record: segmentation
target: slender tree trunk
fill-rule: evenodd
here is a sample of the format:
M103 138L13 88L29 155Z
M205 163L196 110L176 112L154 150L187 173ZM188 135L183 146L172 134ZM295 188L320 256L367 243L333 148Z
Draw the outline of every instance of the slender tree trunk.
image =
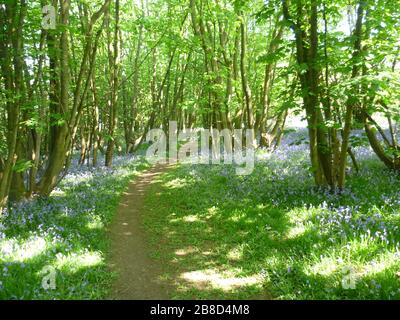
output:
M13 175L13 169L17 159L17 140L19 129L19 122L21 106L24 102L23 65L23 28L27 7L25 0L21 0L18 6L17 2L10 2L0 8L0 60L7 100L6 104L7 108L7 148L8 154L2 172L2 177L0 183L0 213L7 203L11 183ZM10 46L13 50L12 58L9 50ZM12 95L16 95L18 99L13 99ZM6 28L6 23L8 24L7 28L8 32L5 32ZM10 69L12 63L14 70Z
M118 97L119 73L119 65L120 61L119 52L120 41L119 36L120 33L119 28L119 15L120 5L119 0L115 0L115 22L113 50L112 67L111 66L112 74L112 91L110 105L110 111L108 141L106 153L105 165L108 167L112 167L113 156L115 145L115 130L117 123Z
M245 98L247 121L247 127L250 129L254 127L253 109L252 98L252 94L250 86L248 82L246 69L247 67L247 27L242 13L240 13L239 20L240 18L241 41L240 69L241 72L242 86Z
M354 97L350 97L347 102L346 109L345 122L342 137L342 143L338 173L338 185L339 189L343 189L345 184L345 172L347 160L347 156L349 145L349 139L353 118L353 112L355 104ZM358 77L359 69L359 62L358 60L361 53L362 30L364 14L366 3L365 1L361 0L358 7L356 27L354 33L355 40L354 47L353 59L354 61L352 73L352 78ZM352 89L357 92L357 87L353 87Z

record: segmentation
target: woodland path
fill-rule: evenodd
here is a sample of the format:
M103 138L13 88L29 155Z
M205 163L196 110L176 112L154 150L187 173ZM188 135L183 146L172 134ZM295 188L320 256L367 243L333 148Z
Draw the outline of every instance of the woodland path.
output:
M152 184L157 181L157 177L167 170L167 166L158 165L141 174L130 184L128 189L123 195L113 222L109 230L109 234L111 242L110 266L112 270L118 272L118 277L113 283L109 299L127 300L131 300L169 299L168 289L165 283L161 283L160 278L162 273L160 263L150 258L150 252L146 238L146 234L142 222L142 217L145 213L144 203L147 191Z

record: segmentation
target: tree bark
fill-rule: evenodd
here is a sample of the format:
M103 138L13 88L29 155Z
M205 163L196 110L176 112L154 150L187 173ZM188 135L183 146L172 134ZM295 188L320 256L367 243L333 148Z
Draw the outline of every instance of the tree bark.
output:
M119 24L120 8L120 4L119 0L115 0L115 18L114 37L112 57L112 64L111 68L112 72L112 91L110 105L109 130L108 137L108 141L106 153L105 165L108 167L112 166L113 157L115 145L115 130L117 123L118 99L119 72L120 56L119 58L120 52L119 48L120 44L120 28Z

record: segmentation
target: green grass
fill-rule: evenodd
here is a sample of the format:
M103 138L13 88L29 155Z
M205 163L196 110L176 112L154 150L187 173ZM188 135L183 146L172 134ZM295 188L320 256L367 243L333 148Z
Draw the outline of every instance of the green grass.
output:
M233 167L192 165L180 166L162 176L147 198L148 213L145 222L153 248L153 257L165 265L163 279L176 285L172 298L179 299L347 299L400 299L400 259L398 226L400 221L399 178L388 171L376 160L365 160L361 163L363 170L358 174L352 173L348 178L348 189L342 196L313 188L312 179L305 168L306 156L300 154L289 161L262 162L257 165L252 175L243 177L235 175Z
M81 167L65 179L51 197L44 199L35 199L11 209L1 222L0 237L0 299L100 299L106 297L114 276L107 266L107 254L109 246L106 230L113 217L122 193L131 179L140 171L148 167L146 163L136 160L130 160L118 165L112 170L102 168L91 171ZM42 287L42 281L51 269L56 270L55 289Z

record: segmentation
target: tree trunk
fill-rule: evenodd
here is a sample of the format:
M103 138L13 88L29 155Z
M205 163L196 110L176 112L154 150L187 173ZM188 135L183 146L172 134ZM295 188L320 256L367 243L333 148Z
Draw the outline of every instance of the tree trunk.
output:
M105 165L108 167L112 167L113 156L115 145L115 130L117 122L118 98L119 72L119 66L120 62L119 51L120 42L119 35L120 34L119 27L119 15L120 5L119 0L115 0L115 15L114 40L113 45L111 65L112 75L112 82L111 80L112 89L110 105L109 130L108 137L108 141L106 153Z
M338 185L339 189L343 190L345 183L345 172L347 160L347 155L349 147L349 139L353 118L353 112L355 104L354 97L350 97L347 102L346 109L345 122L342 137L342 144L338 172ZM357 14L357 18L356 27L354 33L355 40L354 47L353 59L354 61L352 73L352 78L357 77L359 72L359 63L358 59L361 53L362 30L364 14L365 5L366 5L365 1L360 1ZM353 89L356 93L358 88L353 86Z
M20 110L24 102L23 65L23 28L27 7L25 0L21 0L19 6L14 2L10 2L0 7L0 60L4 81L4 86L6 90L7 123L7 150L8 154L2 172L2 177L0 183L0 213L7 203L11 183L13 175L13 169L17 159L17 139L19 130ZM10 46L13 50L12 58L9 50ZM13 63L14 70L10 67ZM7 22L7 28L8 32L5 32ZM17 99L12 96L15 95Z

